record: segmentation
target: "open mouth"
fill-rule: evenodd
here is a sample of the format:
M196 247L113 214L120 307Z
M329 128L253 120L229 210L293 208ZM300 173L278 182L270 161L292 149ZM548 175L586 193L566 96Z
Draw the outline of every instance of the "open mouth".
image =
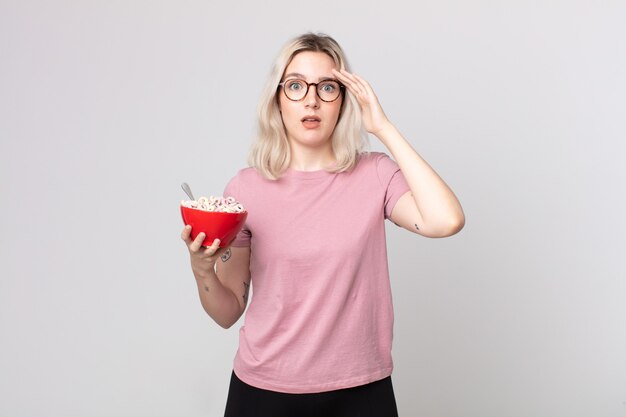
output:
M321 119L318 117L305 117L301 119L301 122L304 128L309 129L317 129L321 124Z

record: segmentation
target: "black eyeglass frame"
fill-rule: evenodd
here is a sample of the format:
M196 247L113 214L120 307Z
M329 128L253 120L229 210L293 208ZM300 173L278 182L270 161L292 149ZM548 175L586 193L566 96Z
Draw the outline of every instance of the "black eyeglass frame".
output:
M282 87L282 90L286 98L291 101L298 102L304 100L308 94L310 86L315 86L315 91L318 98L324 102L328 103L336 101L341 96L342 96L345 90L345 86L337 80L333 79L329 79L321 81L318 83L309 83L304 80L300 79L288 79L278 84L278 87ZM307 85L306 91L301 99L295 100L289 97L286 92L284 86L288 81L300 81ZM336 82L339 86L340 91L336 98L332 100L325 100L321 97L319 93L318 86L321 83L327 82L329 81Z

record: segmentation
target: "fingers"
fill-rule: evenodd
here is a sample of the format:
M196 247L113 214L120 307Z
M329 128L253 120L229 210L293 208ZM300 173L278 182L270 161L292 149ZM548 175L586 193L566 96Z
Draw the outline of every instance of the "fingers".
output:
M188 245L191 252L198 252L202 246L203 241L206 237L205 233L201 232L200 232L192 242Z
M351 90L355 89L354 88L354 83L355 81L353 77L351 77L351 74L344 70L339 71L334 69L332 71L335 76L347 87Z
M214 264L218 258L220 249L219 247L220 243L220 239L215 239L211 246L201 246L196 254L201 254L201 259L209 263L210 264ZM204 240L204 233L200 233L202 234ZM203 240L199 240L200 244Z
M210 256L218 252L219 250L220 241L219 239L215 239L212 245L207 247L202 247L207 249L204 250L204 254Z
M344 70L338 71L333 69L335 75L339 78L341 82L349 88L353 93L357 94L363 94L367 92L367 82L363 79L355 74L352 74Z
M188 246L191 242L191 240L190 236L192 228L190 225L186 225L183 229L181 233L181 238Z
M193 241L191 238L191 234L192 228L190 225L186 225L183 229L181 233L181 238L188 246L190 251L197 252L201 249L200 248L206 249L206 251L217 251L221 242L219 239L215 239L212 245L207 247L202 245L206 237L206 234L202 232L199 233Z
M352 74L344 70L338 71L334 69L332 70L335 75L357 99L362 106L369 106L374 104L377 100L376 96L372 88L367 81L355 74Z

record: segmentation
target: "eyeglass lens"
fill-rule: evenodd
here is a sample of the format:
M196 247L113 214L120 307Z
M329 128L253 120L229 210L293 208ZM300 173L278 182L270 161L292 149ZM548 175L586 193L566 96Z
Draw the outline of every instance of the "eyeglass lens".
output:
M316 87L317 94L322 101L333 101L339 97L340 91L340 84L336 81L328 80L317 83L307 83L306 81L297 79L292 79L284 82L283 88L288 98L295 101L303 99L307 94L309 86L313 86Z

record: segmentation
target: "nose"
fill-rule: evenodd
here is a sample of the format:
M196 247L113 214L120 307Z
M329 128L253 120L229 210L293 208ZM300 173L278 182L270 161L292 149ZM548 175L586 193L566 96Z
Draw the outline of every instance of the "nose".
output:
M319 107L319 98L317 94L317 85L315 84L309 84L307 90L304 100L306 106L315 108Z

